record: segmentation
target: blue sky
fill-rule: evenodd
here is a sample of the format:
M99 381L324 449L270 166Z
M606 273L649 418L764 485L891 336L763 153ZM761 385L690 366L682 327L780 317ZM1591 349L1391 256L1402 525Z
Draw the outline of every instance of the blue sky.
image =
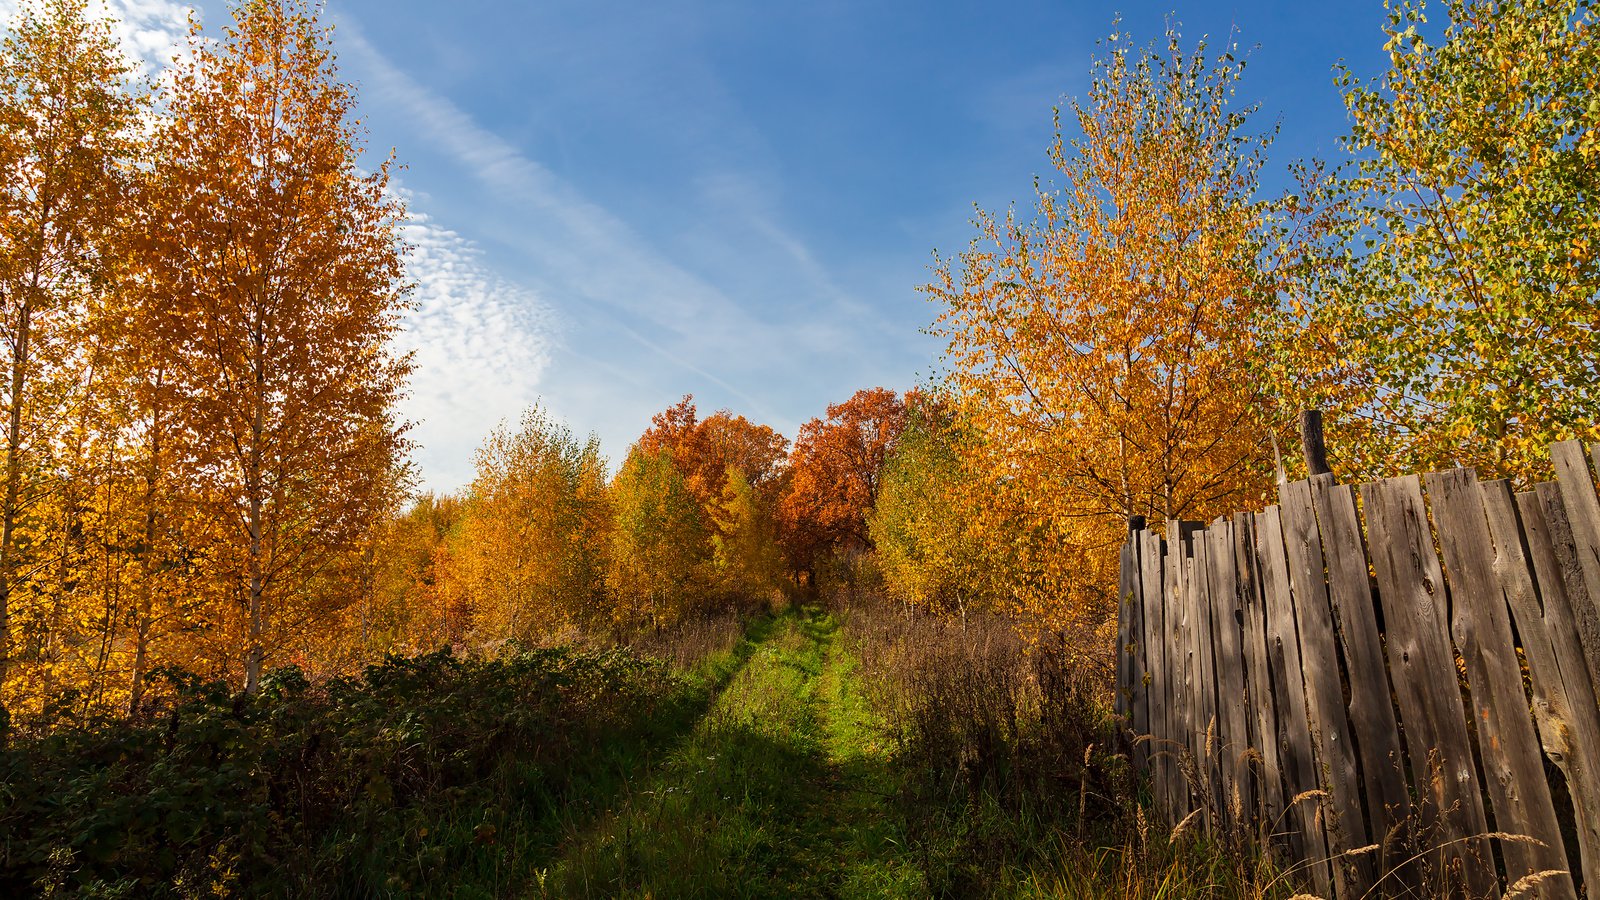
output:
M1049 176L1050 107L1085 91L1096 43L1113 29L1118 6L1089 3L814 2L789 4L708 0L542 2L327 0L343 76L356 84L373 151L396 150L412 211L419 307L406 336L420 363L405 411L415 420L420 470L428 487L451 490L471 479L471 451L494 424L539 401L579 433L596 432L615 463L656 412L690 392L705 413L725 406L793 436L799 424L865 386L909 387L936 370L940 344L920 332L937 312L915 288L928 280L932 252L957 253L971 236L973 203L992 209L1029 201L1034 176ZM1171 12L1189 44L1208 34L1216 47L1235 26L1250 54L1243 99L1261 102L1260 127L1282 123L1269 181L1297 156L1336 155L1346 120L1330 69L1340 59L1365 76L1384 63L1381 0L1313 3L1207 2L1123 5L1120 29L1142 43L1158 39ZM106 0L129 21L129 42L148 53L182 16L173 0ZM198 10L212 28L227 14L224 3L205 0Z

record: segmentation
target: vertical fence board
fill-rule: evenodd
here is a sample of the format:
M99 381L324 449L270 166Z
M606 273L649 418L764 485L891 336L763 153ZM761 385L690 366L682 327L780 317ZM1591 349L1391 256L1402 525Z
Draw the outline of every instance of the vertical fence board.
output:
M1118 611L1118 639L1115 672L1114 710L1121 731L1126 731L1129 723L1129 697L1131 690L1131 677L1129 673L1129 661L1133 653L1131 620L1132 608L1139 599L1132 578L1131 555L1133 551L1131 544L1124 544L1120 552L1119 564Z
M1184 667L1183 680L1185 695L1182 711L1185 729L1182 735L1182 746L1178 749L1184 761L1184 779L1181 786L1187 811L1204 806L1199 790L1198 774L1203 750L1201 737L1205 728L1202 717L1200 666L1196 651L1198 643L1193 581L1194 577L1194 559L1187 551L1178 559L1182 636L1181 649Z
M1143 657L1147 673L1146 699L1145 758L1155 786L1163 783L1167 757L1161 753L1160 740L1166 736L1165 718L1167 706L1168 677L1165 664L1165 642L1162 638L1166 608L1161 582L1162 560L1160 537L1152 531L1142 531L1133 536L1139 545L1139 570L1135 575L1140 579L1143 602L1142 639L1147 649Z
M1510 882L1540 871L1570 871L1543 766L1542 753L1532 722L1505 598L1494 570L1494 549L1479 485L1472 470L1458 469L1427 475L1427 487L1444 560L1452 608L1452 631L1468 672L1472 712L1476 722L1481 766L1489 791L1495 830L1534 838L1539 844L1505 840L1500 847ZM1575 898L1576 892L1569 877L1541 884L1543 896Z
M1213 828L1221 827L1223 793L1218 750L1218 734L1219 730L1214 628L1210 592L1210 552L1202 531L1196 535L1193 544L1193 569L1190 577L1195 637L1194 647L1199 681L1199 716L1196 755L1207 825Z
M1369 844L1354 749L1347 721L1336 641L1328 598L1321 537L1317 527L1309 482L1302 481L1280 486L1280 497L1296 616L1305 673L1308 712L1321 763L1322 787L1331 794L1331 813L1325 823L1331 852L1336 856L1336 891L1340 897L1360 897L1374 880L1371 855L1357 855L1353 852Z
M1541 738L1552 751L1552 757L1566 774L1566 787L1571 793L1584 866L1584 879L1591 895L1600 890L1600 717L1576 623L1555 551L1555 541L1546 518L1546 505L1533 490L1517 494L1517 512L1521 515L1528 557L1542 604L1542 621L1558 671L1540 681L1559 685L1569 717L1565 722L1541 722ZM1524 618L1533 618L1533 609L1518 615L1518 629Z
M1250 728L1250 745L1260 754L1259 773L1256 783L1258 825L1263 831L1278 819L1283 810L1282 776L1278 753L1278 733L1267 652L1265 601L1259 562L1255 547L1254 517L1245 512L1234 516L1234 549L1240 585L1240 600L1244 618L1242 653L1248 676L1247 703L1251 717Z
M1494 891L1491 850L1485 838L1487 823L1471 751L1453 651L1445 621L1443 577L1427 521L1418 480L1415 476L1362 485L1372 559L1385 617L1390 672L1403 716L1409 762L1418 792L1428 800L1419 811L1421 842L1441 849L1443 864L1461 871L1468 891L1479 897ZM1447 870L1437 869L1436 877L1445 877Z
M1133 591L1138 600L1133 606L1129 621L1130 635L1135 636L1131 643L1134 651L1130 655L1129 675L1130 679L1129 718L1132 733L1138 737L1149 733L1148 702L1149 684L1147 658L1150 645L1144 640L1145 628L1144 619L1150 602L1143 592L1142 566L1140 542L1129 540L1129 577ZM1135 762L1142 769L1148 765L1149 744L1147 740L1136 741L1132 749Z
M1514 500L1508 483L1502 480L1484 483L1484 498L1496 551L1494 568L1509 601L1528 661L1534 696L1533 709L1545 752L1564 774L1572 803L1585 883L1600 887L1600 713L1588 678L1571 611L1551 548L1542 506L1533 492L1518 494Z
M1569 590L1569 599L1573 607L1589 667L1589 676L1596 691L1600 693L1600 503L1581 444L1575 440L1554 444L1551 449L1564 513L1559 524L1551 515L1552 530L1573 548L1572 560L1584 586L1582 594Z
M1321 791L1318 760L1308 721L1306 694L1280 509L1272 505L1256 517L1256 537L1266 611L1267 648L1279 730L1279 757L1283 770L1286 794L1283 827L1288 830L1289 846L1297 859L1304 862L1314 888L1322 897L1330 896L1332 886L1326 838L1317 813L1322 801L1311 793Z
M1244 825L1246 812L1254 803L1248 789L1248 778L1241 779L1240 774L1247 771L1248 728L1244 701L1247 689L1243 657L1241 617L1231 520L1219 519L1206 531L1210 569L1210 588L1218 694L1219 736L1217 742L1219 760L1223 775L1225 818L1232 826Z
M1191 810L1188 780L1184 773L1186 739L1194 731L1189 712L1192 706L1191 689L1192 681L1188 673L1189 645L1186 616L1188 606L1187 595L1183 593L1183 561L1186 556L1186 539L1181 522L1168 522L1167 553L1163 566L1164 582L1164 595L1167 601L1168 657L1172 675L1172 705L1168 712L1168 739L1163 748L1167 755L1168 769L1165 790L1168 800L1167 825L1172 828Z
M1386 844L1391 828L1405 821L1410 811L1399 734L1376 616L1364 543L1352 488L1337 484L1330 474L1312 479L1312 494L1328 572L1329 594L1348 671L1350 695L1348 714L1357 745L1371 839Z

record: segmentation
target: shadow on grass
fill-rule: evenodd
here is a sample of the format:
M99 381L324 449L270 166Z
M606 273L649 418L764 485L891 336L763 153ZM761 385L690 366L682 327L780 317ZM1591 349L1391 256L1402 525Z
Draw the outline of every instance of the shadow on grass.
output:
M703 723L646 789L630 795L618 813L575 841L569 853L541 879L547 896L780 897L891 896L907 893L893 882L911 869L886 858L897 851L876 794L888 777L882 755L852 754L839 759L830 726L836 686L823 674L835 664L827 649L837 625L831 618L812 610L784 617L729 686Z

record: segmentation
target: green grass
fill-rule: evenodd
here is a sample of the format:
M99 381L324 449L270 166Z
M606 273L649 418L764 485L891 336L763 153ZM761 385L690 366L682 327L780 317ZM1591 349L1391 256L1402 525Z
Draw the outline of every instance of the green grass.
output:
M916 896L922 893L916 868L905 858L893 815L883 806L892 789L887 752L871 712L849 677L854 663L833 644L837 621L814 609L785 614L773 625L691 735L656 772L633 788L618 809L584 832L573 835L567 854L538 877L547 896L770 897L861 897Z

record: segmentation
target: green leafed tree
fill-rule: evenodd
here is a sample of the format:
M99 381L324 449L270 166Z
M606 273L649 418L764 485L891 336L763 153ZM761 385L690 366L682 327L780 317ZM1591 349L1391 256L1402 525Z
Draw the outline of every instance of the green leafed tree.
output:
M1347 454L1346 476L1358 477L1461 465L1524 483L1548 476L1548 443L1569 437L1600 438L1600 199L1600 32L1591 0L1446 0L1432 7L1413 1L1393 6L1387 26L1390 68L1369 84L1339 73L1354 124L1347 143L1356 156L1355 174L1339 183L1331 198L1344 209L1345 256L1315 270L1324 278L1303 283L1296 322L1322 355L1312 365L1289 354L1290 366L1327 376L1287 392L1334 409L1333 448Z
M904 602L932 611L965 617L972 609L996 606L999 586L1012 571L998 558L1004 551L983 538L981 499L985 494L964 467L957 443L961 438L949 410L926 400L911 405L907 426L886 466L876 505L867 520L888 590Z

